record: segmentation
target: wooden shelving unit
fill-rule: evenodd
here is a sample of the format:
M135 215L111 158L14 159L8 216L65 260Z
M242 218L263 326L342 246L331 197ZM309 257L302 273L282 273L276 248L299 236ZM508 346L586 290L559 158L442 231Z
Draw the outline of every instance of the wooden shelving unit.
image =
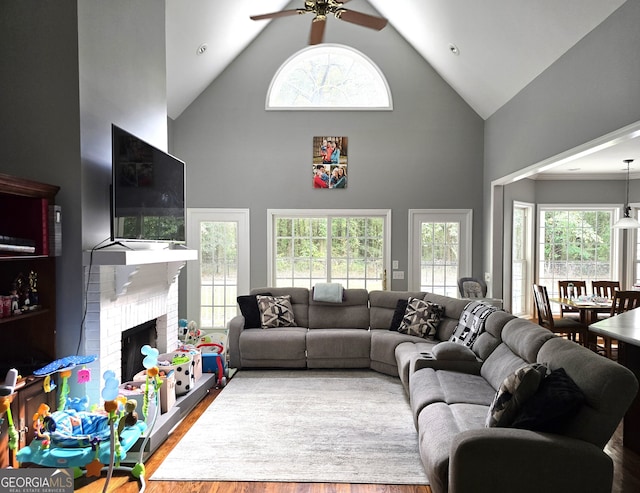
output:
M16 368L21 374L11 406L14 422L19 434L19 448L32 441L31 418L41 403L46 402L55 410L55 393L44 394L42 379L31 376L33 371L56 359L56 261L50 243L49 210L53 206L60 187L8 175L0 174L0 236L24 239L35 251L28 253L13 252L0 248L0 296L8 296L15 281L21 275L27 278L32 271L37 274L36 288L38 299L37 308L8 316L4 311L0 323L0 381L9 368ZM7 424L5 420L0 431L0 467L16 466L15 459L8 449Z

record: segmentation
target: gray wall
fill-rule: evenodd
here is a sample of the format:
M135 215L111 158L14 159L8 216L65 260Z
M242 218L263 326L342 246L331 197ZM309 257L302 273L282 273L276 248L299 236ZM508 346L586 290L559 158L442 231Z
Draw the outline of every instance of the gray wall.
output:
M81 0L0 0L0 57L3 67L0 71L0 105L3 110L0 128L4 156L0 159L0 171L61 186L57 200L63 211L63 254L57 261L58 306L57 315L57 351L59 356L75 354L82 320L84 292L82 251L109 237L109 194L111 151L111 123L115 122L162 148L167 146L164 13L164 1L152 0Z
M640 0L629 0L485 122L484 193L485 219L490 215L491 181L539 162L613 131L640 120L640 30L637 23L640 18ZM485 241L485 265L489 265L493 257L494 265L504 259L499 245ZM624 182L619 182L621 198L615 202L620 203L624 197ZM559 191L558 203L564 195Z
M320 210L382 208L392 208L392 259L399 260L399 269L407 272L407 222L409 208L469 208L474 210L474 273L482 273L482 189L483 121L399 35L390 25L379 33L329 18L325 40L352 46L371 58L387 77L393 96L394 108L392 112L265 111L265 97L272 77L283 62L306 44L311 19L302 16L273 21L261 35L171 126L172 152L187 162L188 207L241 207L251 209L251 286L267 285L266 233L266 209L271 208L316 208ZM349 182L346 190L313 190L311 174L312 138L320 135L341 135L349 137ZM391 289L406 289L406 280L391 283Z

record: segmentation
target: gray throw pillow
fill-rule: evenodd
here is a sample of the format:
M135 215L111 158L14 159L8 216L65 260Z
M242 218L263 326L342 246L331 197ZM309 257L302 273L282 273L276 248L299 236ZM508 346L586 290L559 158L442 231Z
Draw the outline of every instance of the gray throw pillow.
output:
M509 427L518 415L524 404L529 398L535 394L547 371L547 366L543 364L535 363L521 367L512 374L506 377L497 391L488 413L486 421L486 427Z

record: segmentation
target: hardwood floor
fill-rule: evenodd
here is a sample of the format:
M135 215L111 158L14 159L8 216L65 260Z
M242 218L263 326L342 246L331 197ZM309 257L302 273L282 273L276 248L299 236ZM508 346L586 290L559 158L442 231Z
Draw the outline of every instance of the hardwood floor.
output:
M345 484L321 483L270 483L248 482L193 482L147 481L145 492L152 493L431 493L429 486L406 485ZM614 460L614 481L612 493L634 493L640 491L640 455L622 447L622 424L604 449ZM212 390L208 396L180 423L166 441L145 464L147 479L159 467L163 458L176 444L218 394L220 390ZM108 492L129 493L138 493L141 484L127 473L115 472L108 486ZM75 491L83 493L102 493L105 485L105 473L99 478L79 478L75 484Z

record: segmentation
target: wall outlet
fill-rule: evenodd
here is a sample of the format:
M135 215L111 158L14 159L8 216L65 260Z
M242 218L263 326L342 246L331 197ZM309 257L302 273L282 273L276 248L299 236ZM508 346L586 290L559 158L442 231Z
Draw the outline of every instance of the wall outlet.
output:
M492 282L491 281L491 273L487 272L485 272L484 275L484 279L486 283Z
M404 271L393 271L392 276L393 279L404 279Z

